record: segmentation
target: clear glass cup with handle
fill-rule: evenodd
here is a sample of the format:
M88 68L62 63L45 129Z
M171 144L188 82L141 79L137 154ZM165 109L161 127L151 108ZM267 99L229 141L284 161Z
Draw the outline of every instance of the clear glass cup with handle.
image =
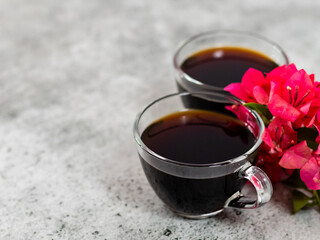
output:
M268 202L272 196L273 190L272 185L267 175L259 168L252 165L261 145L262 141L261 137L264 130L264 123L258 114L244 106L242 102L237 98L232 96L226 92L217 91L209 92L187 93L188 92L171 94L156 100L143 109L138 115L134 124L134 136L136 145L143 169L148 180L153 189L160 199L174 212L181 216L189 218L198 219L213 216L229 207L250 209L259 207ZM170 114L188 109L195 109L215 112L239 118L255 137L255 141L249 150L238 156L221 162L217 161L207 164L185 163L176 159L170 159L155 151L147 146L141 137L145 129L159 119ZM255 190L255 197L247 195L242 191L245 184L249 183Z
M240 82L243 75L249 66L262 71L271 70L275 67L289 64L289 60L284 50L276 43L258 34L244 31L228 30L215 30L195 35L187 39L180 44L175 52L173 59L174 70L176 83L179 91L191 91L189 92L200 91L223 90L224 87L233 82ZM210 65L211 70L206 69L205 64L209 64L208 59L201 59L203 67L199 68L202 72L200 75L194 76L196 69L194 69L192 74L182 67L183 63L190 57L197 53L205 51L209 49L217 49L208 57L215 61L219 65ZM230 49L234 48L246 51L239 51L234 55L227 54L226 48ZM204 74L208 73L211 78L209 83ZM268 63L265 67L262 63L264 58ZM189 65L195 65L195 59L193 59ZM249 53L250 57L245 59L246 53ZM227 58L223 55L228 55ZM215 70L215 73L210 72ZM244 65L240 66L242 62ZM231 59L232 61L227 61Z

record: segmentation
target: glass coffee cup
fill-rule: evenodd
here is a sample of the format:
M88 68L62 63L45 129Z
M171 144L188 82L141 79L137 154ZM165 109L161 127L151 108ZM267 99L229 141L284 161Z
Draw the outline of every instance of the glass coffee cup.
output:
M254 68L266 74L276 67L289 64L288 57L279 45L263 37L253 33L248 32L225 30L217 30L196 35L184 41L175 52L173 61L174 65L176 83L179 91L202 91L221 90L229 84L235 82L240 82L243 75L249 68Z
M146 176L153 190L169 209L181 216L196 219L205 218L215 215L229 207L238 208L258 208L269 201L273 192L272 185L267 175L260 168L250 165L254 160L262 141L261 136L264 130L264 123L258 114L244 106L240 100L225 92L217 91L210 92L184 93L172 94L156 100L147 106L137 117L134 124L134 136L141 163ZM193 98L212 103L208 106L201 104L197 107L187 108L186 102ZM256 197L248 196L242 191L246 183L251 183L255 191Z

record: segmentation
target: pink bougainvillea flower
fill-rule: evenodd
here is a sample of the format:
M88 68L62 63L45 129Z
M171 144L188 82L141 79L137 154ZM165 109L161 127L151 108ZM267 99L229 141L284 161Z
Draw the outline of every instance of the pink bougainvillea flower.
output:
M286 150L280 160L279 165L287 169L299 169L304 166L305 163L309 161L309 160L312 156L312 151L307 145L306 141L303 141L299 143Z
M320 158L312 155L312 150L307 146L306 141L304 141L292 147L285 152L280 160L279 165L287 169L301 169L300 174L301 180L305 183L307 187L313 190L317 190L320 189Z
M285 169L281 167L278 163L280 158L276 155L271 154L266 152L262 150L263 151L260 151L256 162L255 165L261 168L268 176L272 182L272 183L276 183L283 180L287 179L293 172L293 170L289 169Z
M314 155L320 155L320 135L319 130L320 132L319 126L320 128L319 124L318 126L316 125L314 125L318 132L318 136L316 137L315 141L318 145L317 149L314 151Z
M301 180L305 183L307 187L313 190L319 190L320 188L320 158L318 157L313 157L308 161L306 162L302 168L301 167L300 174Z
M320 140L319 127L316 127L317 131L318 131L318 135L315 140L315 141L318 145L317 149L314 151L315 156L316 155L320 155Z
M270 87L270 82L267 81L264 76L263 73L255 69L251 68L249 68L242 78L242 79L241 83L233 83L224 88L225 90L230 92L234 95L243 100L246 102L254 102L262 104L266 104L268 103Z
M320 98L316 98L315 99L311 101L311 104L309 110L306 115L303 116L298 118L295 122L295 127L298 128L303 126L308 127L308 128L313 126L313 125L318 128L318 132L320 129ZM318 96L320 97L320 93L315 95L318 97Z
M246 107L242 105L234 104L235 105L227 106L226 105L226 109L234 113L240 121L247 125L247 126L256 138L257 137L258 137L260 130L260 128L256 122L256 120L255 118Z
M293 129L292 124L290 121L285 120L281 118L274 118L268 126L264 133L262 137L264 143L267 147L267 151L272 154L278 153L276 155L281 156L285 150L289 148L291 146L297 143L297 132Z
M308 113L304 120L305 126L309 127L313 125L314 124L317 128L318 126L318 130L320 130L320 82L314 82L315 90L315 98L312 102Z
M311 102L311 104L308 112L304 117L299 119L301 121L300 126L312 127L313 125L317 128L319 133L320 133L320 82L314 82L315 90L315 97Z
M258 70L250 69L244 74L241 83L235 83L228 85L225 89L246 102L251 102L266 105L274 118L268 117L269 123L262 136L263 143L256 164L266 171L274 183L275 182L282 180L296 169L300 169L300 176L308 188L315 190L320 190L320 82L315 82L314 74L308 75L303 69L299 71L293 63L276 68L269 73L264 74ZM319 134L315 140L318 145L318 149L314 150L308 147L306 140L298 143L298 130L300 127L312 128L316 128ZM249 115L241 108L232 106L228 109L232 111L243 121L250 122ZM299 137L303 137L304 131Z
M280 160L279 165L287 169L301 169L300 174L301 180L305 183L307 187L311 189L316 190L320 189L320 160L319 156L312 155L312 151L307 145L306 141L304 141L292 147L285 152Z
M317 190L320 189L320 160L319 156L312 155L312 151L307 145L306 140L297 144L289 149L285 152L280 160L279 165L287 169L301 169L300 174L301 180L305 183L307 187L313 190Z
M312 102L315 98L316 94L316 89L313 81L309 76L304 70L300 70L292 74L290 78L283 83L277 82L272 80L271 84L270 97L268 107L271 113L276 117L280 117L292 122L296 121L300 117L306 116L309 111Z
M282 98L277 94L274 94L270 100L268 106L269 109L272 114L277 117L283 118L289 121L295 121L300 115L300 111L298 110Z
M267 81L269 82L274 81L272 82L277 82L281 84L284 84L292 75L298 71L295 65L293 64L289 64L291 65L285 65L278 67L274 69L269 73L267 73L266 78Z

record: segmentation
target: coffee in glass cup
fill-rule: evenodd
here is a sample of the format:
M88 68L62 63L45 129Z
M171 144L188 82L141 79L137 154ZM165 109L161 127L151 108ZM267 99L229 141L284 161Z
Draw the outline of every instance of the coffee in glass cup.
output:
M254 68L264 73L268 73L275 68L282 65L288 65L289 61L287 56L280 46L273 42L259 35L248 32L225 30L217 30L200 34L193 36L182 43L175 52L173 62L174 62L175 76L176 81L179 91L200 91L221 90L229 84L236 82L240 82L245 72L250 68Z
M227 93L216 92L185 93L179 93L166 96L151 103L137 116L134 126L134 136L141 163L146 176L151 186L160 199L174 212L183 217L198 219L215 215L227 207L246 208L257 208L270 200L273 191L271 183L267 175L260 168L250 165L254 160L262 141L261 136L264 130L263 122L257 113L247 108L236 98ZM193 98L200 99L212 103L208 109L206 105L191 108L187 108L184 102ZM242 193L242 188L249 181L256 191L256 198L249 197Z

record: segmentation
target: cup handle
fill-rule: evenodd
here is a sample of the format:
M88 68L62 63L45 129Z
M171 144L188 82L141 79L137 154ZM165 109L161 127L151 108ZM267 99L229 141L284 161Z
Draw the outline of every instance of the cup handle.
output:
M247 164L239 172L239 177L249 180L254 187L257 195L257 199L251 199L247 197L240 192L239 191L231 196L226 203L224 207L239 208L252 209L257 208L268 202L270 200L273 193L273 189L272 184L269 178L264 171L263 171L258 167Z

